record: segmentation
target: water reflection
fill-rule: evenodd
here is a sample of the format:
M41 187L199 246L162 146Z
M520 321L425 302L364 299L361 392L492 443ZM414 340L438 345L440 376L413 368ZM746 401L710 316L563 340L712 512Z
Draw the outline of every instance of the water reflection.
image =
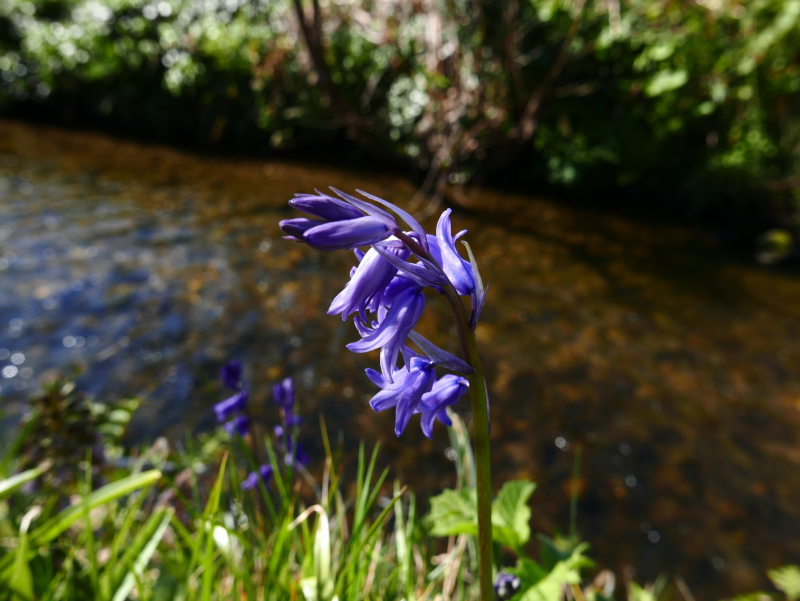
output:
M564 207L545 201L484 192L463 200L468 209L454 216L458 229L465 227L492 290L478 332L491 388L496 479L530 477L540 484L534 499L534 527L547 532L568 526L572 467L577 446L583 449L578 526L606 565L643 580L663 570L679 570L699 598L745 591L762 585L764 568L800 558L800 380L800 283L792 274L761 270L727 257L687 231ZM329 302L342 287L354 258L346 253L323 254L282 241L276 223L290 214L284 203L294 192L327 185L380 191L392 201L411 197L414 188L400 179L314 166L190 157L176 151L0 122L0 379L4 411L21 411L26 392L52 374L84 368L81 385L100 398L139 394L148 398L132 427L135 441L163 433L172 437L213 425L211 405L219 399L218 368L230 356L243 360L261 420L278 419L267 399L268 383L287 374L295 376L308 426L304 442L312 453L322 454L314 436L316 416L323 413L331 431L344 431L348 441L384 439L395 472L424 492L453 484L452 459L440 430L430 443L413 424L399 441L392 436L392 416L373 413L365 404L373 391L362 370L377 359L346 352L343 345L357 337L351 325L325 315ZM445 303L432 296L421 326L422 333L440 342L452 334Z

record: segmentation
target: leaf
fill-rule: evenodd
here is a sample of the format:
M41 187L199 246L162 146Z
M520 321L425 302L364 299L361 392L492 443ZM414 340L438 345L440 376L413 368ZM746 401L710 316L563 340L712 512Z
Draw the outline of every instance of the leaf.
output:
M501 489L492 505L493 540L518 552L520 552L530 538L530 525L531 511L527 503L535 488L535 484L524 480L520 480L505 483Z
M50 462L46 462L35 468L30 469L15 475L4 480L0 481L0 500L11 494L12 492L26 483L36 478L46 471L53 464Z
M95 491L85 499L90 510L117 499L141 488L151 485L161 478L161 472L157 470L152 470L140 474L136 474L107 485ZM40 545L49 542L67 529L76 521L82 517L85 509L83 500L69 507L44 524L41 528L37 529L32 535L36 539L36 543Z
M569 555L555 564L551 570L547 570L535 561L525 558L518 559L516 568L509 570L520 578L520 590L512 599L516 601L561 601L562 585L580 584L580 569L593 566L593 562L582 554L588 548L588 544L584 543L574 548Z
M34 599L34 594L33 579L28 559L28 531L31 521L40 515L41 511L40 508L35 506L24 515L20 527L20 533L18 546L15 555L13 567L13 571L9 579L9 586L15 594L11 597L13 601L26 601Z
M158 469L130 476L100 488L87 497L65 509L31 533L30 538L33 542L33 546L41 546L51 541L62 533L78 520L84 517L85 511L90 510L117 499L141 488L151 485L161 478L161 473ZM12 566L9 555L0 559L0 577L8 577Z
M788 565L777 569L768 571L768 576L775 586L784 593L790 601L797 601L800 597L800 567L793 565Z
M432 523L431 533L435 536L446 536L466 534L478 536L477 505L475 491L471 490L460 492L453 490L446 490L431 499L431 509L427 519Z
M630 582L628 586L628 601L657 601L656 596L648 590L643 588L634 582Z
M688 73L684 70L679 70L675 71L660 71L654 75L650 81L645 85L645 95L652 97L657 96L666 92L674 90L683 86L688 82Z
M135 585L136 579L140 577L149 563L170 523L172 516L172 510L162 509L151 516L144 528L143 532L148 533L155 528L134 560L135 553L126 553L123 559L126 564L129 560L131 566L115 593L112 601L125 601ZM139 535L130 550L134 550L140 547L139 539L147 538Z

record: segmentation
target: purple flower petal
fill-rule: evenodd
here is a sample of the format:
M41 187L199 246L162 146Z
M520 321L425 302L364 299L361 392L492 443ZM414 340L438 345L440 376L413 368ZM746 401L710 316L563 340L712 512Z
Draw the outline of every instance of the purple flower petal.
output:
M475 282L472 272L472 265L461 257L455 247L455 241L452 235L450 220L451 209L447 209L442 214L437 224L437 238L440 244L441 264L446 275L458 293L462 295L469 295L475 288Z
M366 216L355 219L324 223L310 228L302 234L303 241L313 247L324 251L350 249L371 244L382 240L393 234L393 233L383 220L373 217Z
M334 198L323 193L318 193L317 195L307 194L299 195L288 202L290 206L303 212L326 221L336 221L354 219L364 217L363 213L353 206L342 200Z
M241 412L245 410L248 396L246 390L241 390L227 399L214 405L214 409L218 423L226 422L233 414Z
M376 297L382 297L384 289L392 280L397 270L394 266L383 258L379 252L372 247L364 256L344 290L337 295L328 310L329 316L341 313L343 320L353 313L358 312L361 316L362 321L366 321L366 311L371 300ZM402 259L406 258L410 253L406 250L400 249L387 251Z
M237 433L243 437L248 433L249 427L249 419L244 415L239 415L230 421L226 422L223 426L228 433L232 436Z
M390 374L408 334L412 330L424 309L425 303L425 297L421 292L412 289L404 292L399 295L388 312L375 329L370 331L359 341L348 344L347 348L354 352L367 352L382 347L387 347L387 352L381 354L381 362L383 374Z
M327 222L303 218L292 218L294 219L283 220L278 223L282 231L294 239L302 240L303 234L310 229L316 226L322 225Z

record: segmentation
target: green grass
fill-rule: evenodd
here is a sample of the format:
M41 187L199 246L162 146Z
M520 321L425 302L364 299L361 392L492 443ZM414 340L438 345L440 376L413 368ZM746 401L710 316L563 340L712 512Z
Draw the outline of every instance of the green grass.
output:
M476 572L474 466L469 437L463 422L455 417L450 442L456 454L457 487L431 499L431 513L421 517L414 494L389 477L389 468L383 468L378 446L369 451L362 443L354 466L338 459L342 454L331 449L323 423L322 434L326 455L320 478L288 468L268 487L244 492L241 478L255 463L249 449L240 439L230 442L222 431L193 443L190 453L165 453L155 447L130 457L126 469L92 466L88 459L76 467L77 475L61 488L48 483L52 460L16 473L20 445L12 444L3 462L7 476L0 483L0 601L122 601L129 599L152 601L290 601L436 601L470 601L478 598L473 576ZM682 580L662 577L649 586L618 586L616 598L591 580L593 563L586 555L587 545L577 540L573 522L569 538L531 537L529 499L535 488L531 482L505 482L492 505L497 559L512 553L517 565L505 569L519 576L521 588L511 599L518 601L557 601L564 599L650 601L680 599ZM800 568L789 566L768 573L779 593L754 593L739 600L800 599ZM264 448L278 474L275 453L267 440ZM538 560L530 556L530 540L538 541Z

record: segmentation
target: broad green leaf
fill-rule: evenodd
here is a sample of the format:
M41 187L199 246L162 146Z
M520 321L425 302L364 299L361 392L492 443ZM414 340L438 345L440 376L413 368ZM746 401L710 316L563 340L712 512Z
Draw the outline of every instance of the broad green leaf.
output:
M524 558L519 559L516 568L509 571L520 577L521 585L518 593L513 597L513 601L561 601L562 584L571 585L580 583L580 569L593 566L593 562L582 554L588 548L588 544L584 543L573 549L569 555L558 561L549 571L535 561Z
M789 565L767 572L770 579L776 587L783 592L790 601L797 601L800 597L800 567L793 565Z
M497 542L519 552L530 539L530 528L529 523L531 516L531 511L527 503L535 489L535 485L528 481L520 480L505 483L501 489L492 505L492 513L493 539Z
M435 536L447 536L465 534L477 536L478 531L475 489L467 491L459 492L452 490L446 490L431 499L431 508L428 518L432 525L431 533Z

